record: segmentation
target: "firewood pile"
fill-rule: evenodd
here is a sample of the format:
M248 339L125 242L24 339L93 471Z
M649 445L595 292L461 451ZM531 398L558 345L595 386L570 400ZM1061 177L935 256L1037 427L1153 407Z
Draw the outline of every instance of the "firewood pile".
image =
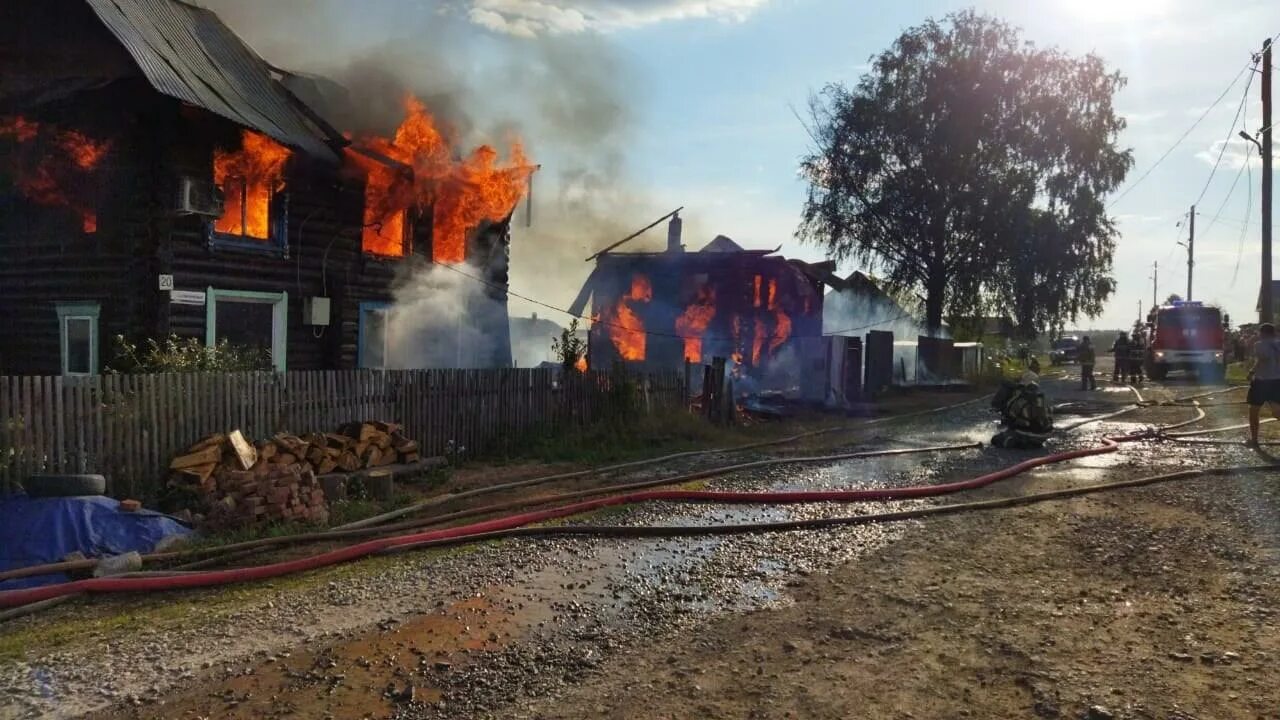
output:
M421 461L418 444L403 434L397 424L380 422L347 423L333 433L314 433L302 436L281 433L252 445L239 430L205 437L171 460L169 486L190 492L199 499L198 508L212 525L233 525L292 520L328 523L328 506L317 476Z

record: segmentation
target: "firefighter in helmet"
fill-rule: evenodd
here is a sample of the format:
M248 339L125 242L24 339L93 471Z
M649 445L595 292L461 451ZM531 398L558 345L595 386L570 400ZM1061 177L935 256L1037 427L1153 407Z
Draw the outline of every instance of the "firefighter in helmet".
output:
M1112 381L1117 382L1127 381L1130 355L1130 341L1127 333L1122 331L1119 334L1113 344L1112 349L1114 356L1114 363Z
M1131 381L1135 383L1143 383L1144 367L1146 348L1146 337L1140 321L1135 323L1133 332L1130 338L1128 369Z

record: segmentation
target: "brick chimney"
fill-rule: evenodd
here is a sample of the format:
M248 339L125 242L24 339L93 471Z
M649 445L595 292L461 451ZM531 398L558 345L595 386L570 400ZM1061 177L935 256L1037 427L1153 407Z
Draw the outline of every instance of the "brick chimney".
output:
M669 223L668 230L668 243L667 252L672 253L680 253L684 251L684 247L681 243L682 235L682 221L677 213L672 218Z

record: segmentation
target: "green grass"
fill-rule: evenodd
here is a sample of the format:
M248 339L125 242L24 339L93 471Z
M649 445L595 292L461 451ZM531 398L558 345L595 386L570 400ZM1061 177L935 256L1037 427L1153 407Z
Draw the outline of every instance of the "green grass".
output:
M1228 365L1226 373L1226 379L1228 383L1235 384L1243 384L1248 382L1247 372L1249 363L1241 362L1235 362Z

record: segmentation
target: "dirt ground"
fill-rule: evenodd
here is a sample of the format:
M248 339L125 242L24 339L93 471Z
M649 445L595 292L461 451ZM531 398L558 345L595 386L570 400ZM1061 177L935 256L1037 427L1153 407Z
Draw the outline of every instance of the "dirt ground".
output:
M201 617L198 630L143 632L139 644L97 628L47 651L35 646L17 663L0 661L0 686L33 697L22 705L0 702L0 718L63 716L150 718L242 717L501 718L1280 718L1280 471L1151 485L1020 507L878 526L703 541L510 541L450 554L395 556L244 597L234 613ZM1126 445L1119 452L1052 466L961 496L853 508L865 512L1005 497L1203 466L1256 464L1266 459L1238 445L1185 445L1150 440ZM894 485L943 482L1006 466L1027 456L990 449L744 474L710 481L712 487L744 489ZM844 450L982 440L991 431L978 404L839 446ZM617 511L602 521L634 525L795 518L850 513L848 506L770 509L661 506ZM50 702L94 682L59 668L89 656L95 643L147 667L119 683L105 682L97 702ZM1193 408L1153 407L1065 434L1054 449L1093 446L1104 435L1187 420ZM1133 396L1119 387L1093 395L1050 381L1062 425L1119 409ZM1242 422L1241 392L1205 399L1207 417L1187 430ZM1175 382L1144 388L1145 397L1166 400L1198 390ZM171 596L170 602L198 604L216 597L210 591ZM128 607L129 600L114 597L91 606L95 614ZM54 678L35 690L21 675ZM813 451L817 441L768 455ZM207 642L208 636L232 638L229 648ZM1241 439L1241 431L1207 436ZM40 628L36 618L19 633Z
M1280 508L1280 489L1271 478L1215 479L1003 511L992 517L964 516L933 521L929 528L830 573L802 578L790 584L790 605L716 619L662 645L630 652L573 691L532 708L531 716L553 718L619 717L624 718L951 718L955 717L1128 718L1280 718L1280 619L1280 546L1275 527L1238 522L1257 502Z

